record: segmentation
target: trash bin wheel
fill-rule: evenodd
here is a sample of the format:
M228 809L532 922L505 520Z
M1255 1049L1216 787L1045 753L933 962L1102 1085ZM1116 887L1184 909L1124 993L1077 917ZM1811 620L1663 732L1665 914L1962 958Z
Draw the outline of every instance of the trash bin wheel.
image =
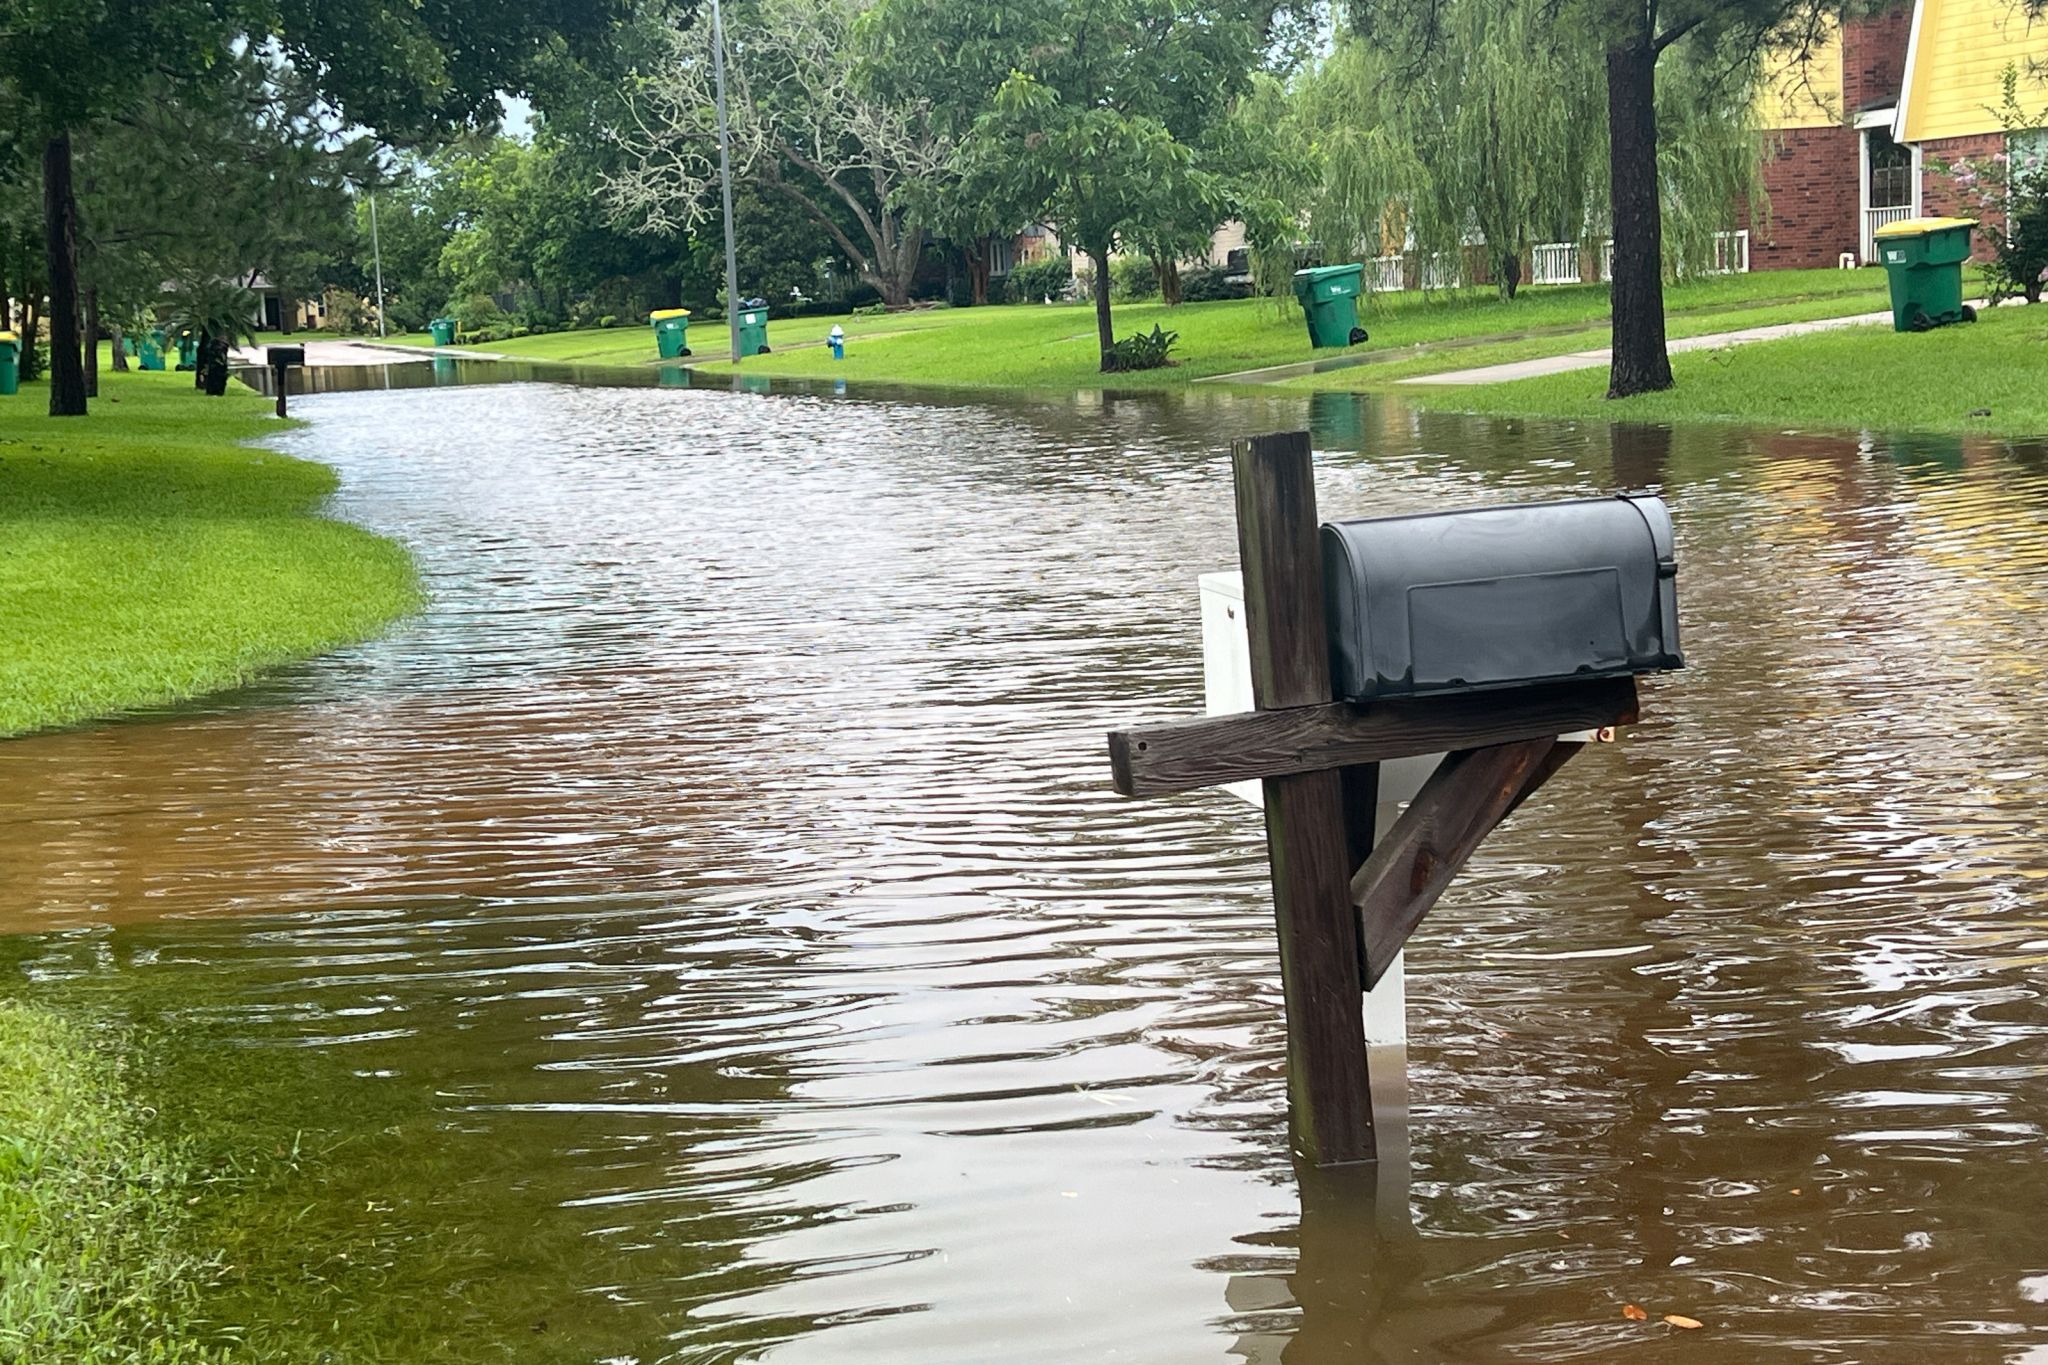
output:
M1972 305L1964 304L1961 308L1961 320L1966 323L1974 323L1978 316L1976 309Z
M690 348L684 347L678 353L680 357L689 357L693 355L693 351Z
M1931 330L1934 324L1924 312L1915 305L1910 314L1908 320L1908 329L1912 332L1919 333Z
M770 353L770 347L764 343L758 349L754 354L766 354Z
M1359 327L1353 327L1349 334L1348 344L1354 346L1364 343L1370 338L1366 329Z

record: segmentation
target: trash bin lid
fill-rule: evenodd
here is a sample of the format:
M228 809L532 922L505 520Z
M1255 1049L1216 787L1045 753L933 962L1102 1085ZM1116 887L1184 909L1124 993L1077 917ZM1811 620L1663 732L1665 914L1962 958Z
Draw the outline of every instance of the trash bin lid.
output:
M12 331L0 331L0 343L18 343L18 336L16 332Z
M686 317L690 315L690 310L683 308L673 308L653 311L649 314L650 320L661 320L679 317Z
M1976 220L1954 217L1925 217L1906 219L1884 225L1875 231L1874 236L1878 238L1917 236L1951 228L1968 228L1976 226Z
M1317 280L1334 276L1350 274L1361 274L1364 268L1361 263L1308 268L1295 272L1293 278L1297 280Z

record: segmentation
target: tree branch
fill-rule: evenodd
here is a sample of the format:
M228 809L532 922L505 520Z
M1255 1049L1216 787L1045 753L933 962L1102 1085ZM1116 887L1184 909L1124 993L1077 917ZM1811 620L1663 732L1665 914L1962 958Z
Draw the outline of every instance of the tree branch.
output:
M1674 26L1655 38L1652 44L1653 53L1661 54L1664 50L1696 28L1703 22L1703 16L1695 16Z

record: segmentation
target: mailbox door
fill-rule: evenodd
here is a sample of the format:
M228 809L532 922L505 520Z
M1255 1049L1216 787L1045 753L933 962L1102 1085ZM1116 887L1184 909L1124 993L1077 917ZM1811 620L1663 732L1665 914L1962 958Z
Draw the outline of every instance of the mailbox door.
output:
M1583 677L1615 676L1681 666L1676 621L1675 562L1668 512L1659 499L1623 497L1328 524L1322 529L1326 599L1337 694L1349 700L1498 688Z

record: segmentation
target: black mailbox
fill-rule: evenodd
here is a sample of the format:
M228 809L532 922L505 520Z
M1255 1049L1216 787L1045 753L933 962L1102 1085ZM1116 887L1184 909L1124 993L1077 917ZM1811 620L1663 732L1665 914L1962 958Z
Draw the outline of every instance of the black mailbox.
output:
M268 367L275 369L283 369L289 366L303 366L305 362L305 351L302 345L271 345L266 347L266 356Z
M1321 531L1325 600L1336 696L1349 701L1508 687L1561 680L1626 675L1681 667L1676 606L1676 564L1671 517L1661 498L1632 495L1323 524Z

